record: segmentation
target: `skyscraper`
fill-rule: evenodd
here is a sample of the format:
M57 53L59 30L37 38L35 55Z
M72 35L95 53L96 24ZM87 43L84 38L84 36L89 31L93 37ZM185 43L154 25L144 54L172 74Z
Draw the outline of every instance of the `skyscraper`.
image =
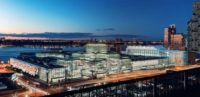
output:
M170 45L171 43L171 35L175 33L176 33L176 27L173 23L172 25L168 25L170 26L164 29L164 45L167 49Z
M195 2L193 5L193 12L191 20L188 22L188 50L193 51L200 51L200 2Z
M164 44L165 48L175 50L184 50L185 48L185 46L184 35L180 33L176 33L176 28L175 24L171 24L173 25L170 25L166 28L164 30Z

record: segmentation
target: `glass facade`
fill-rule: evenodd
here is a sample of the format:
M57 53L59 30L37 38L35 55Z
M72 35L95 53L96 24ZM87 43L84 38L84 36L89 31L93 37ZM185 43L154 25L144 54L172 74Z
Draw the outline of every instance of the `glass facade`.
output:
M170 64L183 65L187 65L188 63L188 52L186 51L179 51L173 50L175 51L172 50L167 52L170 54L168 54L169 56L169 60Z
M144 79L137 80L133 79L134 80L128 80L128 81L115 84L110 84L108 83L102 86L100 83L100 85L92 84L89 86L84 85L79 88L75 87L71 87L72 89L73 90L60 94L56 94L52 96L62 96L60 95L67 97L177 97L190 97L191 95L192 94L187 94L188 92L186 91L193 91L194 95L199 93L200 77L200 72L199 68L194 70L188 70L183 72L169 73L161 76L159 75L155 77L152 78L152 77Z
M57 63L58 65L62 65L66 67L68 76L67 78L70 79L74 79L81 78L81 79L88 78L98 77L97 78L103 77L109 74L112 74L121 73L125 71L127 72L132 70L131 61L130 59L111 58L98 58L94 60L87 60L91 58L86 58L82 59L70 60L65 60L61 59L60 61L58 58Z
M38 75L39 71L39 67L33 64L23 61L13 58L10 59L10 64L15 68L17 68L23 71L24 72L25 72L33 76Z
M21 70L26 73L31 75L32 76L33 76L46 83L57 83L61 82L65 80L65 69L64 67L58 68L45 68L41 66L34 64L21 60L15 58L11 58L10 60L10 64L11 64L13 68L16 68Z
M39 79L49 83L57 83L66 80L86 79L101 78L105 77L108 75L121 73L130 72L136 70L148 69L161 68L178 65L186 65L187 63L186 58L187 60L187 53L183 51L170 51L163 48L165 47L159 46L128 46L124 54L131 56L142 56L146 58L147 57L153 57L155 59L141 60L132 60L128 57L121 57L120 54L114 53L110 53L107 51L108 47L104 44L90 44L86 45L86 52L77 52L69 54L70 53L63 53L57 52L57 55L54 51L54 53L47 53L49 52L41 53L36 53L36 57L42 58L45 57L52 57L56 58L56 60L52 62L51 61L47 63L53 63L55 65L63 67L61 68L55 68L47 69L49 68L38 67L39 65L30 64L30 63L12 58L11 57L10 61L14 68L15 67L20 69L23 71L28 73L32 75L39 75ZM67 58L64 57L67 56Z
M169 62L170 61L166 58L162 59L156 59L148 60L136 61L132 61L132 64L133 70L150 69L158 68L162 68L165 67L170 66Z
M86 53L107 53L108 51L108 46L105 44L87 44L86 47Z
M146 58L151 58L155 57L160 58L166 58L163 60L167 61L168 59L168 62L161 63L164 64L168 64L168 66L177 65L187 65L188 63L188 52L186 51L172 50L168 50L166 49L162 46L128 46L126 49L126 51L122 51L123 54L131 56L138 56ZM144 62L147 61L149 60L144 60ZM147 62L146 64L148 64Z
M45 53L36 53L36 57L51 57L62 58L66 57L62 54L56 53L47 53L43 52Z
M130 55L139 56L156 57L166 57L167 55L166 51L165 53L166 49L162 46L129 46L125 49L127 50L123 53Z
M49 70L48 77L49 75L48 79L50 82L51 83L55 83L64 82L65 80L65 68L57 68Z

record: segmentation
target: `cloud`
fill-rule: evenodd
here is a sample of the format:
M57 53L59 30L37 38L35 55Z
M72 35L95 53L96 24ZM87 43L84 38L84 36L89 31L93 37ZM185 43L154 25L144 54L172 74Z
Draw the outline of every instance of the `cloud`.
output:
M104 28L102 29L96 29L96 31L115 31L115 28Z
M104 28L103 31L115 31L115 29L113 28Z

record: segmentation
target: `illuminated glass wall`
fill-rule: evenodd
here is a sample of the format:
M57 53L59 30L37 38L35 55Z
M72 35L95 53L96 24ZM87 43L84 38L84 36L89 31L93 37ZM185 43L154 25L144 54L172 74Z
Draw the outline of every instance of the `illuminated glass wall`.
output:
M162 46L129 46L125 49L127 50L123 52L124 54L137 56L141 56L154 57L166 57L167 56L166 49Z
M15 68L16 68L21 70L26 73L30 74L32 76L38 76L38 79L48 83L56 83L61 82L65 80L65 73L66 75L65 70L67 70L63 67L59 68L45 68L41 66L27 62L14 58L12 58L10 59L10 63L14 69Z

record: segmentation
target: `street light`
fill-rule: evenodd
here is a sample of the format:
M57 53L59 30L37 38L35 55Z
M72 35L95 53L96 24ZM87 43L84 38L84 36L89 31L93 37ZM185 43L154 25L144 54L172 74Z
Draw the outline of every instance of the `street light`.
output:
M162 64L164 68L165 70L165 64Z
M25 97L29 97L26 93Z

